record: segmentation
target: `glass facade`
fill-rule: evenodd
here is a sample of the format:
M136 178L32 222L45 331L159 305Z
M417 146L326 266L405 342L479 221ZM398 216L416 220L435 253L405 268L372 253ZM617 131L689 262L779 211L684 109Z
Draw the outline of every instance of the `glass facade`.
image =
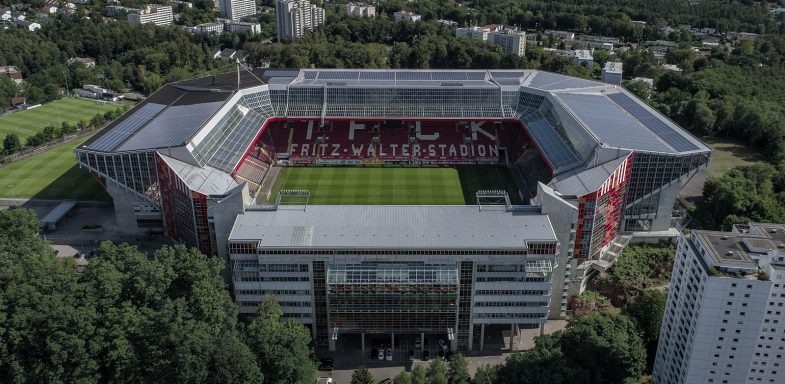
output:
M137 152L117 154L82 151L77 151L77 159L82 166L86 166L92 171L102 177L122 185L126 188L135 192L139 195L154 203L160 203L160 192L155 160L155 152Z

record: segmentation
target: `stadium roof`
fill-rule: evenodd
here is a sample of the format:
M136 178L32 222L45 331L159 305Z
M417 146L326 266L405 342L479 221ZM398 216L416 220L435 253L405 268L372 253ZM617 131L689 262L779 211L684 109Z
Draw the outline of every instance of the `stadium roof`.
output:
M122 152L156 150L169 147L185 147L194 155L182 161L211 165L226 172L232 172L240 161L243 149L249 148L267 118L404 118L517 119L523 122L556 174L575 168L587 161L598 148L607 148L670 154L685 154L711 150L664 116L619 86L536 70L432 70L266 69L210 76L168 84L108 126L76 150Z
M551 182L550 186L561 194L566 195L582 196L598 190L602 185L611 175L625 160L626 155L597 166L587 169L575 169L556 176Z
M315 206L281 206L275 210L249 210L237 216L228 241L260 241L262 247L301 248L364 248L410 249L521 249L527 241L557 241L548 216L527 210L509 211L495 207L480 211L477 206L404 206L398 205L376 206L342 205L319 205Z
M222 171L209 166L201 167L197 167L168 156L160 154L161 159L167 163L168 167L177 174L179 178L185 182L189 189L208 195L223 195L229 190L238 186L237 182L228 174Z

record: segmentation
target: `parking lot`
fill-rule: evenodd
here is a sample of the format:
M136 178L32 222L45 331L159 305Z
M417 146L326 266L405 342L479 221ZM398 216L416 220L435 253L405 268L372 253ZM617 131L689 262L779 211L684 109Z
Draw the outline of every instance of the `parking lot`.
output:
M393 346L391 346L391 338L371 337L366 336L366 352L363 356L363 363L384 362L394 362L425 361L441 356L445 356L445 349L441 348L438 343L439 337L433 336L425 336L425 345L421 348L418 341L420 335L402 335L396 338ZM446 345L446 337L442 337ZM381 356L384 360L379 360ZM388 349L391 354L388 354Z

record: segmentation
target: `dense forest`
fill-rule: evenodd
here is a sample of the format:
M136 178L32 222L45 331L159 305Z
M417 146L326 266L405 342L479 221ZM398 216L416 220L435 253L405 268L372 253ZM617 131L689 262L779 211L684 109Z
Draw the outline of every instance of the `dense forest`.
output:
M221 274L225 264L221 259L202 255L198 251L180 246L162 248L153 255L146 255L130 245L115 245L106 241L99 247L84 271L79 273L70 254L58 261L49 244L38 236L40 226L33 211L20 209L0 212L0 378L3 383L108 383L115 382L262 383L312 384L316 375L309 331L297 323L278 321L282 313L275 300L266 299L260 307L260 316L249 322L241 322Z

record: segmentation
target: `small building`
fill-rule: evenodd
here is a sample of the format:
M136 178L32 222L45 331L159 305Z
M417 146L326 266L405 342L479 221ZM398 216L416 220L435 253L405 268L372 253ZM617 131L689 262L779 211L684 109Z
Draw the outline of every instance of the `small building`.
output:
M376 16L376 7L374 6L362 3L347 3L346 6L347 15L351 17L367 17L372 18Z
M226 20L223 25L225 31L232 32L245 32L251 34L256 34L261 33L261 27L259 23L244 22L236 21Z
M76 202L72 201L64 201L56 206L50 211L40 220L40 224L44 230L49 231L55 230L57 225L68 215L73 211L76 206Z
M220 22L213 22L209 23L205 23L197 25L193 27L192 32L197 33L203 34L212 33L222 33L224 30L224 23Z
M409 11L397 11L399 12L394 12L393 16L396 23L409 21L410 22L414 22L421 21L422 16Z
M580 49L572 51L575 66L576 65L580 65L586 63L587 68L591 69L593 65L593 60L592 51L587 49Z
M43 12L50 14L54 14L58 12L59 8L55 5L45 5L42 9Z
M9 78L14 81L17 85L21 84L23 80L23 76L17 67L13 66L0 66L0 76L4 76Z
M662 63L661 68L668 71L680 72L683 70L677 66L678 65L670 64L663 64Z
M546 30L545 33L546 35L554 37L561 39L575 39L575 33L573 32L566 31L550 30Z
M602 81L608 83L613 84L620 85L622 81L623 69L623 63L619 62L606 62L604 67L602 70Z
M483 27L456 28L455 37L466 37L477 40L488 41L501 46L505 54L514 54L520 56L525 55L525 50L527 37L526 32L511 28L506 28L501 25L487 25Z
M95 59L88 57L77 57L73 58L70 58L66 63L70 65L79 62L83 64L86 68L90 69L94 69L96 65Z
M79 97L99 100L110 101L118 101L123 99L123 95L115 92L111 90L99 87L96 85L84 85L83 87L74 90L75 94Z

